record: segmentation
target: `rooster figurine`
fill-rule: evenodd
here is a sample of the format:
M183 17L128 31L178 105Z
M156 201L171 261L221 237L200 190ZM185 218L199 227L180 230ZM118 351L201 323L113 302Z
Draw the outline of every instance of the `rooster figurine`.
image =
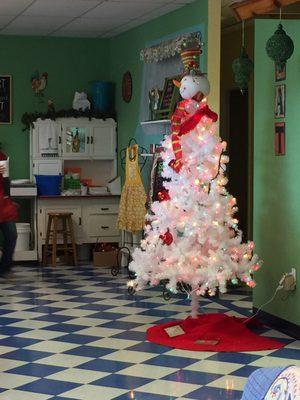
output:
M40 76L38 71L37 71L32 75L31 79L31 83L32 89L36 95L41 95L47 84L48 73L46 72L45 72Z

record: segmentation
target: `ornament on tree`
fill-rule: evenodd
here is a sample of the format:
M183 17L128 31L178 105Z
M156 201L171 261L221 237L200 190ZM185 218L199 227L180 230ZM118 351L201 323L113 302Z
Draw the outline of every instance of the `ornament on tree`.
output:
M141 242L141 247L134 250L129 268L136 273L135 288L140 291L149 284L154 285L162 281L167 281L166 289L176 293L178 283L185 286L187 295L192 299L192 317L196 319L199 309L199 295L214 295L217 290L222 293L227 291L227 281L237 285L240 280L251 287L255 285L252 273L261 267L258 256L253 254L254 242L242 243L242 233L238 228L238 220L234 217L237 210L236 199L228 193L225 186L228 181L225 175L228 158L224 153L226 145L217 134L217 115L209 109L203 98L209 91L209 84L206 77L189 72L182 80L180 87L183 101L179 103L172 119L172 133L164 139L161 146L165 149L161 156L164 162L164 169L162 175L165 179L164 188L158 201L152 203L147 219L151 223L145 226L145 240Z
M165 244L168 246L172 244L173 240L173 236L168 229L164 234L159 236L159 237L163 242Z
M158 193L158 199L160 202L165 201L167 201L171 199L169 194L167 190L163 190L159 192Z

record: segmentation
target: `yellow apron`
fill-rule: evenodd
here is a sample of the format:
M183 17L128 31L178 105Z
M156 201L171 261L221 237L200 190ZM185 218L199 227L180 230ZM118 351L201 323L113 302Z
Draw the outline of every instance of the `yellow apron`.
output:
M145 222L146 206L145 208L146 200L146 195L141 178L138 160L138 145L135 145L126 149L125 183L122 192L121 196L118 220L118 228L124 230L135 233L143 229Z

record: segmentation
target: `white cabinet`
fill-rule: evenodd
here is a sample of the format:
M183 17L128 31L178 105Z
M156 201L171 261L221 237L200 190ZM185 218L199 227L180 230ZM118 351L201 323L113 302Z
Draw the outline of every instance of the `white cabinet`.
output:
M71 160L82 159L95 159L112 160L116 159L116 122L110 118L106 120L81 118L60 118L55 121L49 119L43 120L39 119L34 123L34 127L31 131L31 149L32 159L47 158L59 158Z
M34 123L34 127L31 132L32 137L31 140L31 150L33 158L50 157L60 157L60 124L56 121L48 119L44 120L39 119Z
M38 198L38 249L39 259L42 260L42 247L45 242L46 232L48 221L48 212L73 212L72 218L74 226L76 244L103 242L120 242L120 232L117 227L117 223L119 202L119 196L104 196L99 198L95 198L91 196L87 197L69 197L44 198L42 197Z

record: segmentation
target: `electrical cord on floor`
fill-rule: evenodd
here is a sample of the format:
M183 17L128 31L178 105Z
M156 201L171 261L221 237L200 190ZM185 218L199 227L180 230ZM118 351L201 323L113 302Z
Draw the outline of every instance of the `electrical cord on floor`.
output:
M269 300L265 303L259 307L255 314L243 321L244 325L245 324L247 323L257 316L262 309L264 307L272 302L275 298L279 290L280 290L284 287L280 284L279 284L270 300Z

